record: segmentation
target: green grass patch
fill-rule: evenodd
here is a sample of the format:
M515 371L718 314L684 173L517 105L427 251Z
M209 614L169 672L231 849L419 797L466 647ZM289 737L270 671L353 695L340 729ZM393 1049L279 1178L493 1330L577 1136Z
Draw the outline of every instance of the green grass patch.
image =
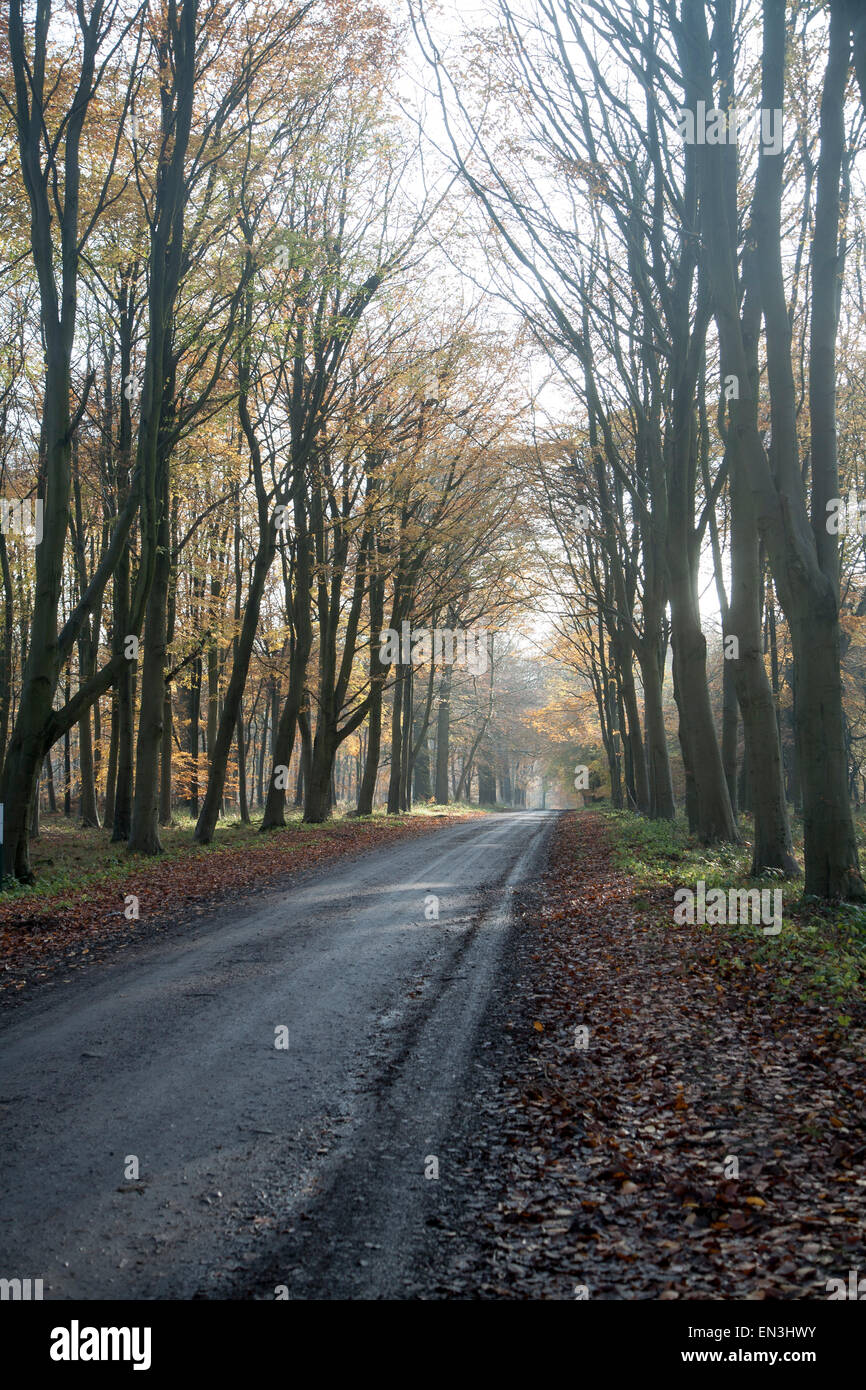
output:
M673 927L674 891L681 886L694 889L700 879L710 888L781 889L783 907L782 930L778 936L765 935L758 924L736 923L698 928L707 933L724 933L725 940L760 966L771 968L780 991L838 1006L840 1027L849 1025L852 1007L866 999L866 906L825 903L802 897L802 881L786 881L768 874L757 878L750 875L751 853L749 820L742 817L743 844L703 846L689 833L685 820L653 821L627 811L601 808L599 812L610 828L615 864L635 881L634 906L661 926ZM802 864L802 826L794 824L795 849ZM736 953L729 962L746 970L746 960ZM866 811L858 816L858 827L866 831Z

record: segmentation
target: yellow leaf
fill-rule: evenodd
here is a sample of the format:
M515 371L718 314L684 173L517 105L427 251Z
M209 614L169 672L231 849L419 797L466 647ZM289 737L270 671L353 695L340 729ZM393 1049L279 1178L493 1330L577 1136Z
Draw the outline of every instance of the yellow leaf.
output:
M541 1022L536 1020L533 1025L535 1030L542 1032L544 1031L544 1026Z

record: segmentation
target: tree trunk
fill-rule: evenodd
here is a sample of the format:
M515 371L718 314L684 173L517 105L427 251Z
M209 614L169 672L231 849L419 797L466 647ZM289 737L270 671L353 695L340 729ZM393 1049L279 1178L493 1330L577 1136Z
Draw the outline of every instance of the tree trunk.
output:
M39 785L39 777L37 776L35 791L30 815L29 836L29 840L35 840L39 838L40 830L40 808Z
M284 782L287 774L277 773L277 768L288 768L291 759L300 712L304 702L307 671L313 640L313 632L310 611L312 581L310 543L305 504L297 487L294 503L295 539L294 596L293 602L294 634L290 652L288 691L278 725L274 748L274 762L267 792L261 832L285 825L286 788Z
M795 859L784 793L784 782L775 703L764 663L760 613L760 579L758 530L744 460L731 460L731 568L732 580L727 632L737 637L739 656L726 662L735 683L744 727L745 746L748 756L752 810L754 814L754 842L751 873L756 876L768 868L780 869L787 877L799 877L801 871ZM736 450L736 430L729 431L729 449Z
M78 724L79 736L80 804L81 824L86 827L98 828L100 823L97 808L92 735L90 709L87 709Z
M199 755L200 733L201 699L203 671L203 665L200 655L193 662L193 671L189 694L189 727L188 748L191 761L189 802L191 816L197 817L199 806Z
M313 742L310 775L305 791L304 808L304 822L309 823L322 823L328 818L334 799L332 785L334 762L338 746L336 724L334 719L324 717L324 712L320 710Z
M47 783L49 810L52 814L56 814L57 808L52 762L50 750L46 755L44 764Z
M739 709L733 669L730 661L723 660L722 675L723 679L722 704L722 741L721 745L722 759L733 815L737 816L738 804L737 787L739 726Z
M247 790L246 761L246 746L242 704L242 700L238 709L236 720L236 746L238 774L240 820L244 824L250 824L250 819Z
M63 756L64 774L64 814L67 818L71 817L72 805L72 777L71 744L70 731L68 727L64 734L64 752ZM65 689L65 699L69 701L71 690L70 680L67 674Z
M117 769L119 718L117 690L115 685L111 692L111 712L108 761L105 788L104 823L106 827L113 824Z
M423 714L416 718L413 729L413 745L417 749L413 764L413 777L414 797L416 802L428 802L432 794L431 781L430 757L427 739L427 732L429 724L424 721Z
M369 587L370 623L370 639L371 643L369 664L370 700L368 715L368 735L364 769L358 796L357 811L359 816L367 816L372 814L380 760L384 685L387 678L387 669L380 660L380 636L384 619L384 581L379 575L371 574Z
M448 779L450 730L450 702L453 666L444 665L439 685L438 696L435 775L435 793L436 803L444 805L449 801L449 783Z
M831 5L830 46L821 110L821 140L813 263L810 391L818 394L812 412L812 529L807 518L798 459L795 396L790 353L791 337L781 260L782 158L761 156L752 210L755 256L748 252L742 267L747 290L741 321L736 277L737 247L732 244L736 222L735 181L729 171L736 152L702 151L704 227L725 371L739 382L739 396L731 401L733 461L742 483L737 513L748 540L746 563L757 571L757 542L752 543L752 518L760 518L780 598L789 621L798 680L797 745L803 782L807 893L828 897L863 897L846 777L838 612L838 560L836 538L826 530L826 501L839 491L835 450L835 365L839 176L844 139L842 104L848 64L848 30L839 5ZM744 617L760 703L748 749L756 822L780 807L787 827L775 707L763 663L760 627L754 633L756 597ZM786 37L784 6L779 0L764 0L763 106L777 110L783 98ZM757 303L763 303L767 340L773 459L769 464L757 426ZM700 60L698 91L709 94L711 65L705 15L696 8L689 16L695 32L691 50ZM730 12L718 33L731 53ZM777 856L782 827L775 826L776 840L761 852Z
M848 795L840 665L838 612L833 604L828 610L818 603L798 614L791 628L797 671L797 753L802 785L804 836L806 859L804 891L807 895L835 898L858 897L859 857Z
M623 642L620 653L619 686L621 692L625 727L627 731L627 745L631 786L635 807L641 814L649 814L650 808L649 779L641 728L630 648Z
M411 665L406 668L404 679L404 686L400 770L400 809L405 812L411 810L412 725L414 701L414 671Z
M256 797L258 806L263 809L264 803L264 770L267 753L267 746L269 726L269 720L271 709L271 701L266 698L264 702L263 721L260 733L260 742L258 752Z
M60 674L60 655L57 622L62 588L71 485L71 360L75 335L80 247L79 196L81 175L79 153L84 120L98 82L94 78L102 25L81 25L78 81L58 136L63 152L55 151L64 171L59 192L56 179L57 163L44 150L45 58L31 63L20 0L13 0L8 13L8 51L13 71L15 113L21 171L28 195L30 243L39 290L41 329L45 366L41 429L41 483L39 496L43 503L43 538L36 549L35 578L29 645L22 673L19 709L3 768L0 802L4 805L4 865L21 882L32 882L29 854L30 814L46 747L46 731ZM47 43L48 10L42 7L37 25L36 48Z
M135 771L135 786L128 846L130 851L152 856L163 852L159 832L159 763L164 724L165 682L167 642L167 611L171 566L168 458L161 452L159 463L157 548L152 585L147 603L143 657L141 661L141 683Z
M0 782L2 782L2 770L7 745L12 689L14 613L14 597L5 534L0 530L0 572L2 576L4 588L4 621L2 645L0 649Z
M659 658L656 651L641 652L640 660L644 702L644 714L650 794L650 814L653 818L670 820L675 817L676 811L664 715L662 677Z
M160 753L160 780L159 823L161 827L171 826L172 820L172 755L173 733L173 705L170 685L166 682L164 686L162 739Z
M706 673L706 641L701 627L695 582L685 563L680 560L670 564L670 590L675 679L675 693L680 719L680 735L687 780L687 805L689 801L688 783L693 788L694 831L702 843L709 844L719 841L737 842L738 838L726 782L710 699Z
M396 675L393 693L391 728L390 772L387 800L387 814L398 814L401 809L400 789L401 784L403 736L403 704L406 685L406 668L398 664L395 669Z

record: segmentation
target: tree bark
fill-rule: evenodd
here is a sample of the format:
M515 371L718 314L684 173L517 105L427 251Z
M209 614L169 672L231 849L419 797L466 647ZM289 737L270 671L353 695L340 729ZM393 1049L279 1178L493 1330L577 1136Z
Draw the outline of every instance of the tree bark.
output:
M444 665L438 691L436 752L435 771L435 798L437 804L446 805L449 801L449 782L450 706L453 666Z

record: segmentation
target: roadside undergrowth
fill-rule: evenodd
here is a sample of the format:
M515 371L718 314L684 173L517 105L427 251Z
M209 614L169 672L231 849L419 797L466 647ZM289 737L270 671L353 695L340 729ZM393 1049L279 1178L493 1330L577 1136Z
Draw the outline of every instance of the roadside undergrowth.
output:
M742 858L692 847L682 828L587 811L562 815L556 828L547 872L521 896L521 962L506 1009L508 1038L499 1075L475 1101L473 1143L464 1185L477 1194L477 1253L449 1276L444 1296L586 1299L824 1299L866 1261L866 1019L855 953L835 918L786 910L782 933L769 939L756 927L681 925L673 922L674 889L697 878L727 886L742 875Z

